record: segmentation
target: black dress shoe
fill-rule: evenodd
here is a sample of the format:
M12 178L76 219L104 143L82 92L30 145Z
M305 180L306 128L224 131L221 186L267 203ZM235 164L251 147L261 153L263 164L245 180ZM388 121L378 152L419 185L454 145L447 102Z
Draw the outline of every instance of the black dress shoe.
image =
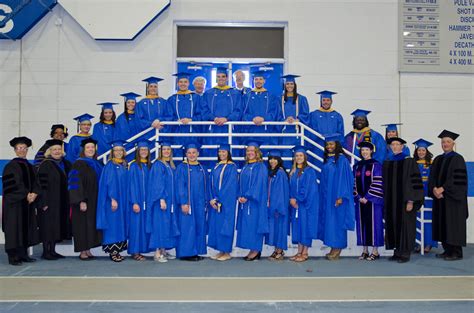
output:
M463 258L462 256L456 255L451 255L449 256L445 256L444 259L446 261L453 261L462 260Z
M445 250L443 253L436 254L435 257L438 258L444 258L448 256L448 255Z
M405 263L409 262L410 258L408 257L404 257L400 256L397 261L399 263Z
M194 262L203 260L204 258L200 256L196 255L196 256L183 257L179 259L185 261L190 261Z
M34 258L32 258L28 256L23 256L25 257L21 257L20 260L23 262L29 263L36 262L36 259Z
M58 259L62 259L66 257L62 255L57 253L54 251L52 251L51 254Z
M8 260L10 265L17 266L23 265L22 264L22 263L20 259L15 257L9 257Z
M59 259L51 254L43 254L41 257L42 259L47 260L56 260Z
M390 261L398 261L400 257L398 255L394 255L390 257L387 259Z

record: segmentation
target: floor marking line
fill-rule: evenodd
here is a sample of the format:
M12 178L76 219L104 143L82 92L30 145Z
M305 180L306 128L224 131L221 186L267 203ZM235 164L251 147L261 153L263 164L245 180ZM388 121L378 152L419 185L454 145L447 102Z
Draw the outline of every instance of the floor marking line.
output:
M66 300L52 299L30 300L18 299L0 300L0 303L34 303L38 302L47 303L67 303L65 302L74 303L247 303L250 301L257 303L311 303L315 302L320 303L333 303L344 302L348 303L355 302L474 302L474 299L457 299L449 298L445 299L422 298L418 299L326 299L284 300L238 300L127 300L117 299L99 300L95 299L87 300L78 300L70 299Z

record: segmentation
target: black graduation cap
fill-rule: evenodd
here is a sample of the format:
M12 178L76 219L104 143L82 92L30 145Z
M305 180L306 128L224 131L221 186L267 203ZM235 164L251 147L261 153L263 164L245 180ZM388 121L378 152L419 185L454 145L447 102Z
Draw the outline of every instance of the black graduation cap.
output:
M368 148L373 151L375 150L375 145L372 143L368 141L361 141L358 145L359 148Z
M451 140L456 140L459 136L459 134L452 132L448 130L443 130L438 136L438 138L442 138L440 139L447 137L453 139Z
M51 126L51 137L57 129L62 129L65 137L65 139L68 135L68 131L67 127L66 127L62 124L55 124Z
M9 141L9 143L11 147L15 147L18 144L24 144L28 147L31 147L32 143L31 139L30 139L27 137L22 136L20 137L16 137Z
M401 138L397 137L394 137L387 139L387 143L390 144L395 141L397 141L401 143L402 144L406 144L407 142Z
M49 148L53 146L58 145L63 146L63 141L56 139L50 139L45 142L46 146Z
M83 147L87 144L89 143L93 143L93 144L97 145L98 142L92 138L90 137L83 139L80 144L81 147Z

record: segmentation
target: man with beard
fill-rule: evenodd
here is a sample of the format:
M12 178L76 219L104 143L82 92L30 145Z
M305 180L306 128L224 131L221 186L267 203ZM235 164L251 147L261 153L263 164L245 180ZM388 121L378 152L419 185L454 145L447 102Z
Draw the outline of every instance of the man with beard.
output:
M341 134L341 138L344 133L344 122L341 114L333 109L332 106L333 101L331 96L338 93L326 90L316 93L320 95L320 107L314 111L310 113L309 122L309 126L314 130L324 136L336 133Z
M444 252L435 256L448 261L459 260L463 258L462 246L466 246L466 220L468 217L467 186L467 176L466 165L463 157L454 151L455 141L459 135L444 129L438 137L441 139L441 145L444 153L436 157L433 162L428 182L428 190L429 196L433 198L433 216L432 220L433 234L433 240L442 242Z
M374 130L369 127L367 116L371 111L360 109L358 109L350 114L354 116L353 119L353 125L354 129L349 133L345 136L343 145L345 149L346 149L355 155L360 157L360 152L359 143L364 141L372 143L375 147L373 158L382 164L385 160L386 148L386 144L384 138L381 134Z

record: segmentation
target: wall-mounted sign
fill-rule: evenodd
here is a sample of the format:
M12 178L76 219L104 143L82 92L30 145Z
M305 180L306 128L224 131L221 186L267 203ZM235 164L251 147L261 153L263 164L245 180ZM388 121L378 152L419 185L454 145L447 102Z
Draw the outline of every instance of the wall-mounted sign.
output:
M474 49L474 0L401 0L399 4L399 71L404 72L434 72L457 73L474 73L474 63L473 59Z
M13 39L11 40L21 39L36 23L40 21L42 17L48 13L56 3L56 0L29 1L9 0L0 0L0 39Z

